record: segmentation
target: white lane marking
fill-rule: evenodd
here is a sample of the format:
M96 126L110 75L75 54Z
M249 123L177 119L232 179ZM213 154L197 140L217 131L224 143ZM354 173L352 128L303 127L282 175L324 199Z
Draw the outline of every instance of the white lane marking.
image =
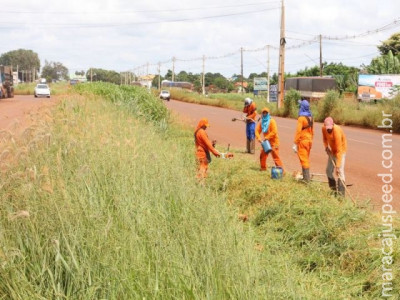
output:
M348 140L354 141L357 142L366 144L375 145L374 143L367 142L359 140L353 139L348 138Z

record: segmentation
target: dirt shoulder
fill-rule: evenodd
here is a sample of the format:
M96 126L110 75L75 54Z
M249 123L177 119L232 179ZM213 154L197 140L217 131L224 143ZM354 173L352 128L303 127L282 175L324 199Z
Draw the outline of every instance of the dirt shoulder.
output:
M13 132L17 132L24 129L28 127L32 124L30 116L37 113L41 110L49 108L57 103L59 98L58 97L44 98L36 98L31 95L17 95L13 98L1 99L0 102L0 129L9 131Z

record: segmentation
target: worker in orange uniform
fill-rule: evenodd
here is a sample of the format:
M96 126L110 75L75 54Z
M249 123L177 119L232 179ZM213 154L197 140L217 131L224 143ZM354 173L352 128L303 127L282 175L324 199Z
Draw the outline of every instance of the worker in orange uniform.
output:
M269 113L269 109L265 107L262 111L261 121L257 125L255 133L257 139L261 144L264 140L268 140L271 146L272 150L271 152L275 165L281 167L283 170L283 164L279 156L279 139L276 121L272 118ZM261 171L266 171L267 167L266 163L268 155L261 146L260 157L260 161Z
M345 176L344 172L345 160L347 148L347 142L346 137L343 131L340 126L336 125L331 117L327 117L324 121L324 124L322 128L323 142L326 151L328 155L328 161L326 171L329 186L334 192L338 191L339 195L345 197ZM335 181L334 172L338 178L338 182Z
M207 176L208 165L211 161L211 157L210 152L212 152L216 157L220 157L220 152L214 148L214 146L209 139L205 129L210 126L207 118L202 118L199 122L196 129L194 134L196 151L196 155L198 163L198 167L197 178L202 182Z
M309 159L310 153L312 146L313 137L314 133L313 124L313 118L310 109L309 102L306 100L302 100L300 103L299 116L297 122L297 126L296 131L293 148L294 152L296 152L299 158L302 167L303 179L306 183L310 181L310 163Z
M246 133L247 141L246 145L247 153L251 153L254 154L255 152L255 129L257 112L256 111L256 105L254 101L253 103L253 100L249 98L245 98L244 103L243 113L247 114L246 115L245 117L246 125Z

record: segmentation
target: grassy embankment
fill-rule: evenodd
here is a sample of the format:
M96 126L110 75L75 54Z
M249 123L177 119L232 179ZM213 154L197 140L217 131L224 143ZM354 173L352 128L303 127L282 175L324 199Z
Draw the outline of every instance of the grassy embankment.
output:
M373 103L359 103L356 101L344 101L337 92L330 91L325 98L318 102L312 103L311 109L316 120L322 122L328 115L332 116L337 124L346 125L351 125L375 129L381 124L382 118L382 111L393 114L393 132L400 133L400 94L392 100L379 101L377 104ZM235 109L241 111L243 108L243 100L246 96L252 98L256 103L259 114L262 108L266 106L270 108L272 115L287 117L296 118L298 110L297 100L300 99L300 95L294 91L288 92L285 101L291 102L289 104L293 108L285 109L278 109L276 103L266 103L265 98L255 97L251 94L211 94L207 97L198 94L176 89L172 89L171 94L172 98L178 100L187 102ZM290 98L295 97L295 104Z
M306 187L286 177L281 181L271 181L266 173L260 174L252 159L238 153L234 160L213 160L206 188L197 185L194 178L193 133L169 123L167 111L160 101L138 88L129 88L103 84L77 86L80 93L68 96L52 111L46 111L37 116L36 124L25 130L20 138L5 131L1 133L0 246L0 297L15 299L100 299L172 298L185 299L333 299L356 298L374 299L380 296L381 278L381 259L378 220L372 213L330 196L325 187L317 184ZM251 221L244 223L237 220L237 212L248 213ZM393 294L399 293L400 278L396 272ZM400 269L396 259L393 269ZM396 258L399 252L396 244Z

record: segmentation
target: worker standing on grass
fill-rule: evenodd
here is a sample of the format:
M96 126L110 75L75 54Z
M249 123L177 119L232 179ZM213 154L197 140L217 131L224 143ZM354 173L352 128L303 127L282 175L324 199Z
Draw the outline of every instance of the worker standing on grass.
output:
M309 102L306 100L301 100L300 105L299 114L293 148L294 152L296 152L299 158L302 168L303 179L306 183L310 181L310 163L309 159L310 153L312 146L313 137L314 133L313 126L313 118L310 109Z
M344 173L345 159L347 148L347 141L344 133L342 129L337 125L336 125L331 117L327 117L324 121L324 124L322 128L323 142L326 152L328 155L328 161L327 165L326 172L328 179L329 186L335 193L338 192L338 194L344 197L345 195L345 175ZM338 178L338 182L335 181L334 172Z
M220 152L214 148L214 146L209 139L205 129L210 126L207 118L202 118L199 122L195 131L194 136L195 140L196 154L198 165L197 178L204 184L204 180L207 176L208 165L211 161L211 157L210 152L212 152L216 157L220 157Z
M245 98L244 103L243 113L247 114L246 115L245 117L246 125L246 131L247 143L246 145L247 153L255 154L255 129L257 112L256 111L256 105L254 101L253 103L253 100L249 98Z
M283 170L283 164L279 156L279 140L277 126L276 121L271 117L269 113L269 109L265 107L262 110L261 121L257 125L255 133L257 139L261 144L264 140L268 140L272 149L271 152L275 165L281 167ZM260 157L260 171L266 171L267 167L266 163L268 155L261 146Z

